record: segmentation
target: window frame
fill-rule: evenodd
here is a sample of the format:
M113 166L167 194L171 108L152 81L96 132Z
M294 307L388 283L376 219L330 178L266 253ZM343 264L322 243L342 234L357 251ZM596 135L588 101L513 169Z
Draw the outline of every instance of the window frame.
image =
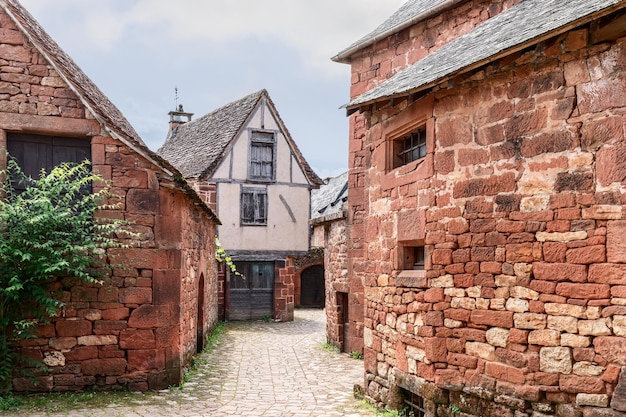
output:
M434 99L431 95L410 104L399 113L389 118L381 123L380 131L382 146L374 150L373 158L382 173L381 186L384 191L434 176L435 130L435 120L433 114ZM398 143L410 134L419 129L423 129L425 134L425 156L404 164L395 164Z
M267 226L268 210L268 197L267 188L251 187L243 187L242 185L240 192L240 226ZM251 222L244 215L244 195L252 195L252 201L254 213ZM264 196L262 207L254 200L260 195ZM263 211L264 216L261 215L261 211Z
M271 183L276 181L276 174L277 132L272 130L260 129L251 129L249 133L250 137L248 155L248 180L254 182ZM254 164L258 164L271 163L263 160L253 160L254 150L257 147L262 147L271 148L272 155L271 166L271 175L255 175Z

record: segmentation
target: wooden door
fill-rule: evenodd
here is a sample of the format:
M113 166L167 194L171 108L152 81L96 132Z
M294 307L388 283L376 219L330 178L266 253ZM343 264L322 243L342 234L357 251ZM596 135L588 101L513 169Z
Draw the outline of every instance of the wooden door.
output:
M255 320L273 317L274 268L274 262L236 262L236 268L242 275L231 274L229 293L229 309L228 320Z

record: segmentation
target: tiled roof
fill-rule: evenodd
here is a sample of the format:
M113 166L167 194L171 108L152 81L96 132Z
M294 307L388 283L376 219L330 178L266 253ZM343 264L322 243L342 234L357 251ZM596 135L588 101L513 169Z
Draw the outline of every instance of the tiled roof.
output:
M162 147L156 152L166 158L179 169L185 178L202 177L207 171L211 171L221 159L227 146L245 124L248 119L265 93L264 89L238 100L225 105L197 119L178 126L169 135Z
M211 174L217 167L224 156L230 144L247 122L263 97L267 100L271 107L275 110L275 107L266 90L262 90L225 105L197 119L178 126L173 130L157 153L168 160L179 169L185 178L200 178ZM321 180L309 166L281 120L279 121L293 152L311 183L316 185L321 184Z
M337 54L332 60L339 62L349 62L349 57L356 51L372 44L379 40L384 38L405 28L442 11L464 0L409 0L379 26L374 30L357 41Z
M139 135L120 111L71 58L45 31L31 14L16 0L0 0L0 8L7 13L34 46L48 61L90 112L106 129L137 152L165 171L171 173L176 178L178 173L177 169L167 161L148 148ZM219 220L211 210L184 180L179 180L179 184L184 191L195 203L199 205L219 224Z
M348 171L338 176L330 179L318 189L311 192L311 220L333 217L333 218L342 217L341 215L348 197Z
M381 84L351 101L345 107L352 108L397 96L404 96L428 88L449 77L476 67L541 39L546 35L559 33L559 29L569 28L572 23L588 20L597 13L617 5L616 9L626 6L626 0L525 0L477 26L470 32L452 41Z

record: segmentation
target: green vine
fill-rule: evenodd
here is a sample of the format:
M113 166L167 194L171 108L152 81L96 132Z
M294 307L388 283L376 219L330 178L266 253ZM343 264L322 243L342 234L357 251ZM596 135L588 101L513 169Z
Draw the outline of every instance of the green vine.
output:
M235 264L230 257L223 248L220 242L218 237L216 235L215 239L216 251L215 256L217 261L225 263L234 274L243 277L245 280L245 276L239 272L238 272Z
M13 373L24 360L13 347L17 340L34 337L38 324L45 323L58 314L63 304L60 297L64 287L71 285L100 285L111 265L107 265L106 248L127 247L118 241L120 237L133 236L122 228L127 222L94 215L98 209L112 210L120 205L109 203L116 196L110 195L107 181L92 173L89 161L78 164L62 163L47 173L43 169L38 179L27 178L13 159L8 158L6 171L0 172L0 392L10 387ZM26 188L20 193L16 192L14 182L23 184ZM103 188L94 193L90 190L94 183Z

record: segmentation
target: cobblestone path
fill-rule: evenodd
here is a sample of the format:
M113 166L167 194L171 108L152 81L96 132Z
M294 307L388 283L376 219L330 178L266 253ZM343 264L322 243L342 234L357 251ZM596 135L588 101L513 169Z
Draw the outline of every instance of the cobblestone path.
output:
M358 417L375 416L373 412L359 407L359 402L352 397L353 384L363 384L363 362L335 352L325 350L320 346L325 340L325 320L323 310L307 310L296 310L295 322L277 323L253 322L231 322L226 324L226 331L221 337L218 345L212 353L201 355L206 361L185 385L182 391L168 390L152 395L140 395L123 405L112 405L102 409L84 409L55 414L30 414L31 417L56 416L128 417L195 416L224 417L228 416L309 417Z

